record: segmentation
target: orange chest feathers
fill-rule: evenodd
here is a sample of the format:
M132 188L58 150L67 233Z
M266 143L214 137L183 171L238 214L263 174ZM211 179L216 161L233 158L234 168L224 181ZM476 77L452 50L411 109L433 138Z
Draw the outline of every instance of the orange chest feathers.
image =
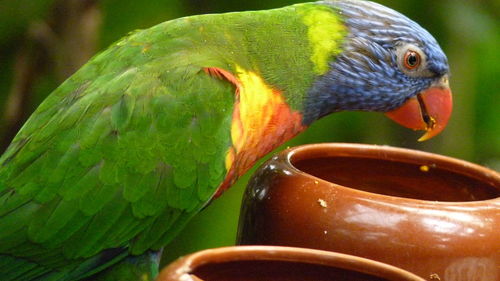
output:
M227 150L225 165L228 172L225 180L220 186L216 196L229 187L236 179L247 171L260 158L299 133L306 128L302 124L302 117L301 113L290 108L286 102L281 92L266 84L260 76L253 72L237 69L237 77L224 70L215 68L206 68L206 72L214 76L227 79L236 86L236 96L231 127L231 136L232 146Z

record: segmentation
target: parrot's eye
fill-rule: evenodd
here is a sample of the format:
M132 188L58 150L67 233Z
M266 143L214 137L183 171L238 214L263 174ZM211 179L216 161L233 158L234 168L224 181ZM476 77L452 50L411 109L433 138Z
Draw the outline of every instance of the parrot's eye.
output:
M434 74L427 69L427 58L425 54L418 46L411 44L400 44L396 49L396 53L397 63L401 71L407 75L411 77L432 77Z
M421 63L421 59L420 55L416 51L410 50L408 50L404 56L404 65L408 70L412 70L418 67Z

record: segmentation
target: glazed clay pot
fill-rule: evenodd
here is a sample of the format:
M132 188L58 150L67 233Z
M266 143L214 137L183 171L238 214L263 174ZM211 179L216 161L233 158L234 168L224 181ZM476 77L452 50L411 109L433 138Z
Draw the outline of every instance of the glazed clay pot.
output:
M256 172L250 181L244 199L240 221L238 239L240 244L282 245L329 250L364 257L393 265L417 274L427 280L466 281L500 281L500 176L497 172L460 160L423 152L382 146L347 144L317 144L297 147L284 151L267 162Z
M240 246L206 250L198 252L182 258L171 264L161 272L156 281L285 281L425 281L411 273L389 265L358 257L325 251L297 248L269 246Z

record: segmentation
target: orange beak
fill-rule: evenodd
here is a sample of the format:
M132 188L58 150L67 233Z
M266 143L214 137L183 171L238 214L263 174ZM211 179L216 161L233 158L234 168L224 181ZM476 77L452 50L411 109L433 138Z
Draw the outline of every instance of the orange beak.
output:
M401 125L414 130L424 130L427 132L417 141L425 141L439 134L446 126L452 111L452 97L451 90L449 89L447 77L445 77L441 80L439 85L435 85L411 98L400 107L392 111L384 113L390 118Z

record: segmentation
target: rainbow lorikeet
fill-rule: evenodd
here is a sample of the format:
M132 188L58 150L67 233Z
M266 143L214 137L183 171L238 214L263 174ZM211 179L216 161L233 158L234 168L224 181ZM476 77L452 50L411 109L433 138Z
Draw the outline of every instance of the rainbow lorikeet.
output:
M130 34L97 55L53 92L38 108L22 128L0 159L0 280L143 280L154 278L158 263L158 252L182 229L191 218L253 165L256 160L305 129L314 121L330 113L347 110L382 112L402 125L417 130L427 130L422 140L433 137L443 130L451 113L451 94L448 84L449 67L445 55L434 38L419 25L397 12L378 4L366 1L340 0L299 4L271 10L194 16L173 20Z

